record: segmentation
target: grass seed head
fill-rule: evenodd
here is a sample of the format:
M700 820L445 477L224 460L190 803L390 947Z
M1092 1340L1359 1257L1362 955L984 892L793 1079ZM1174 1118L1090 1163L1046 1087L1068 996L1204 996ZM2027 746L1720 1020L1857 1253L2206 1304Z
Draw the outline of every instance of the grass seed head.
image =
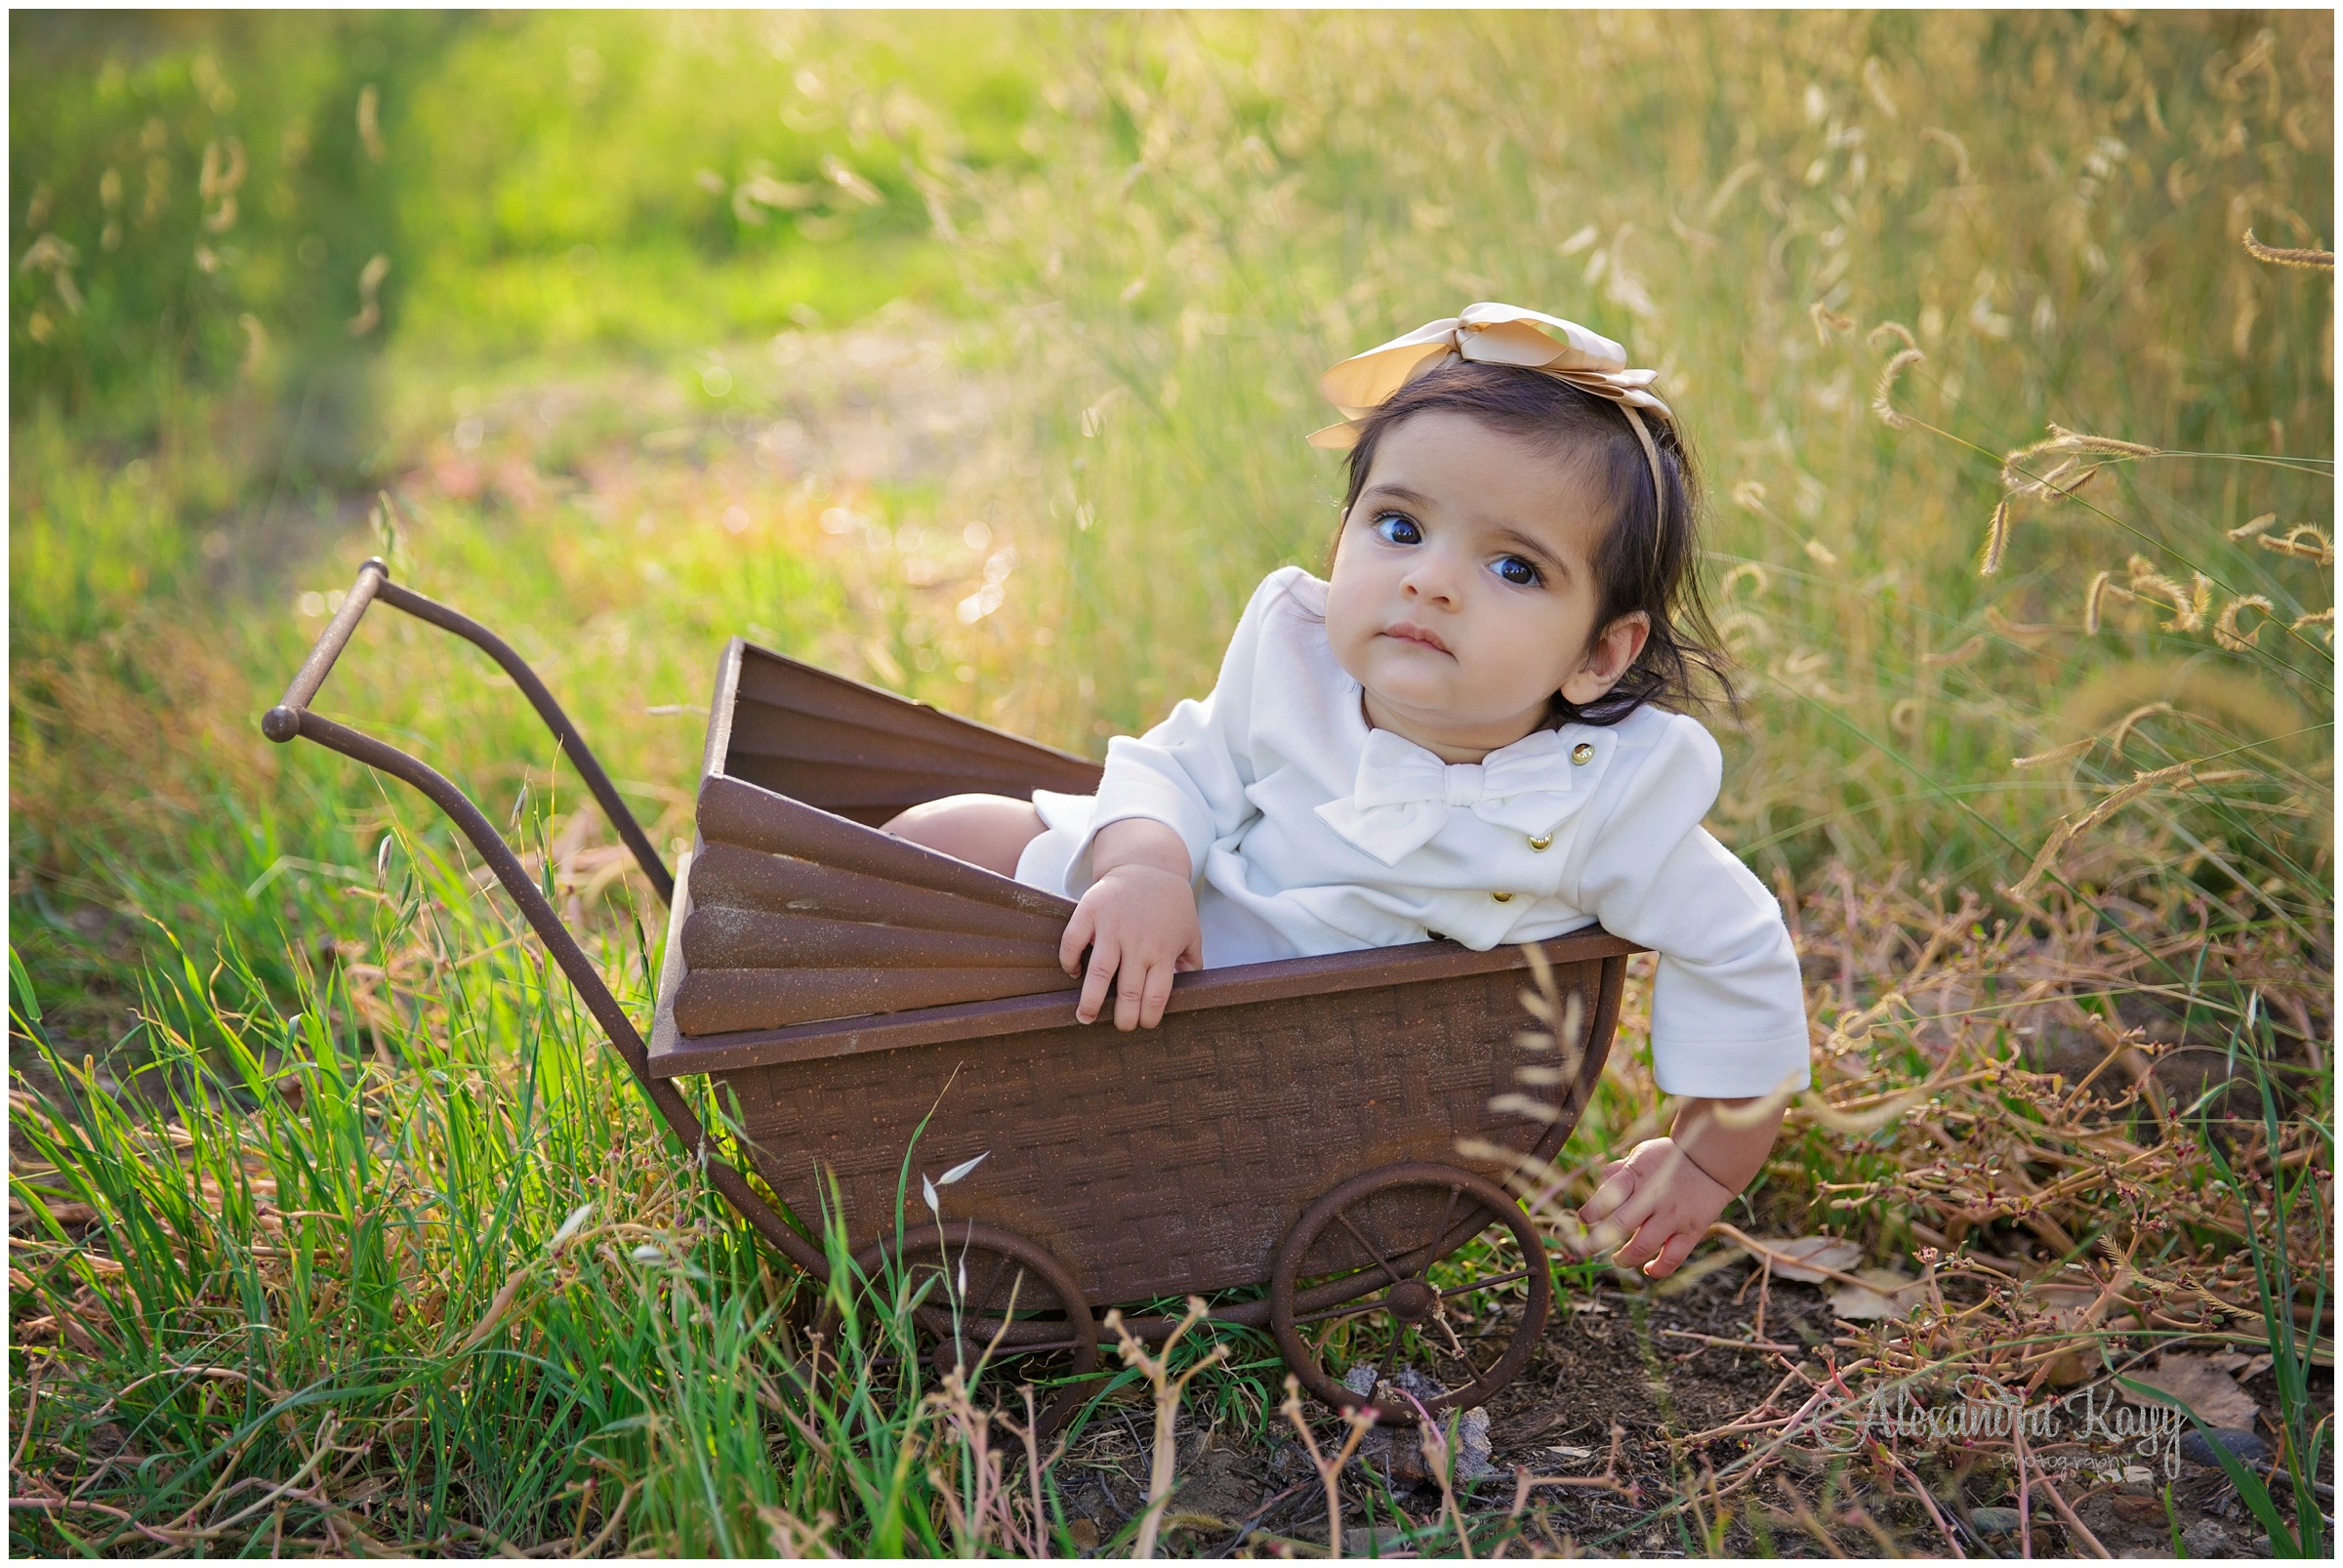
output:
M2261 626L2257 623L2249 632L2240 633L2239 618L2243 611L2257 608L2266 618L2273 612L2272 602L2264 596L2252 595L2235 598L2223 611L2214 629L2216 641L2224 649L2235 652L2242 652L2256 645Z
M1991 516L1979 568L1981 575L1990 576L1995 574L2000 566L2009 537L2011 499L2005 496L1995 506Z
M2332 271L2334 265L2333 252L2316 249L2272 247L2260 242L2250 227L2242 234L2242 244L2249 255L2262 262L2284 267Z
M1966 186L1970 179L1970 157L1964 142L1955 134L1943 128L1931 126L1921 132L1922 141L1934 142L1946 147L1955 160L1955 184Z
M1925 360L1925 354L1916 348L1906 348L1890 358L1883 367L1875 386L1871 407L1880 420L1892 429L1901 430L1911 428L1915 422L1893 406L1891 395L1901 372L1908 366Z
M2136 707L2124 715L2109 732L2107 738L2111 755L2118 756L2122 754L2135 726L2148 718L2174 713L2173 705L2167 701L2156 701Z
M2158 572L2146 557L2135 554L2126 561L2129 577L2128 592L2132 598L2160 599L2173 607L2173 620L2160 623L2160 630L2186 632L2199 629L2210 600L2211 585L2202 573L2198 573L2194 585L2187 587Z
M2322 567L2330 566L2334 563L2334 553L2329 537L2322 530L2312 525L2303 525L2291 530L2284 536L2275 538L2265 534L2256 537L2254 542L2264 550L2294 557L2312 560Z
M2047 426L2051 432L2052 450L2142 458L2158 456L2162 450L2152 445L2072 431L2053 422Z
M2098 744L2098 736L2089 736L2038 753L2012 759L2010 765L2016 769L2026 769L2053 764L2059 762L2081 758Z
M2110 593L2126 598L2132 597L2129 592L2113 581L2113 572L2102 569L2092 577L2086 590L2083 610L2085 635L2094 636L2101 630L2103 601Z

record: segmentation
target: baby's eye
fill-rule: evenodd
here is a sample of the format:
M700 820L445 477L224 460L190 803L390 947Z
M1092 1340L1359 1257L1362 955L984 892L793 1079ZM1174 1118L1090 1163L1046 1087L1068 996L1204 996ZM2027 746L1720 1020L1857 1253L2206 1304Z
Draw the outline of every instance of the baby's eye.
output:
M1384 513L1377 516L1372 525L1377 534L1387 542L1397 545L1415 545L1422 542L1422 533L1418 524L1404 515L1395 513Z
M1509 555L1497 558L1492 564L1492 570L1503 580L1516 586L1536 586L1541 579L1536 566L1522 557Z

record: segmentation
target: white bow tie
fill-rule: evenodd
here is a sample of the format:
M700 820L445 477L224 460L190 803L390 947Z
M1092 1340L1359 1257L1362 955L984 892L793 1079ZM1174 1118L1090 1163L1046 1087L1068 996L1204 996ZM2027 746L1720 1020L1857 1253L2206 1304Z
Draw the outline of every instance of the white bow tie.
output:
M1571 799L1589 770L1570 763L1570 750L1556 730L1541 730L1488 755L1482 763L1447 764L1430 752L1386 729L1372 729L1361 756L1352 797L1319 805L1315 813L1347 842L1390 867L1436 837L1457 807L1466 809L1481 820L1530 836L1547 834L1569 811Z

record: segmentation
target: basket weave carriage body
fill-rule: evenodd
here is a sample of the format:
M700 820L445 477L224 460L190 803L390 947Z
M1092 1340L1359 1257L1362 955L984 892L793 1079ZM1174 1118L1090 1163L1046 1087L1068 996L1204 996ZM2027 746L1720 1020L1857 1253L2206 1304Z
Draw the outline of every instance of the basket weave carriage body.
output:
M1405 1421L1408 1405L1332 1364L1358 1355L1350 1321L1377 1309L1393 1326L1380 1364L1485 1298L1506 1325L1500 1354L1451 1366L1445 1402L1477 1401L1519 1369L1542 1325L1551 1288L1543 1246L1499 1183L1556 1155L1601 1074L1632 945L1592 928L1540 944L1564 1039L1539 1033L1521 1001L1533 960L1523 948L1477 952L1442 941L1182 974L1159 1028L1133 1033L1074 1022L1075 989L1056 957L1071 903L877 831L905 807L960 792L1094 791L1098 765L733 640L719 665L697 800L696 841L673 884L669 934L647 1048L505 843L453 785L415 761L307 707L369 600L380 598L479 643L520 682L663 894L667 872L544 686L487 629L401 588L372 561L265 728L274 740L301 734L407 779L449 812L482 851L687 1147L707 1148L707 1134L673 1081L706 1074L743 1156L784 1211L720 1159L707 1162L718 1188L786 1256L821 1277L829 1261L807 1229L839 1220L869 1269L918 1258L968 1298L922 1319L943 1336L938 1360L1023 1350L1077 1378L1095 1366L1102 1309L1118 1304L1140 1336L1167 1332L1171 1319L1147 1303L1217 1293L1214 1317L1269 1329L1313 1393ZM920 1178L981 1158L947 1193L940 1233L919 1199ZM1493 1236L1515 1263L1469 1286L1453 1283L1455 1258L1487 1258Z

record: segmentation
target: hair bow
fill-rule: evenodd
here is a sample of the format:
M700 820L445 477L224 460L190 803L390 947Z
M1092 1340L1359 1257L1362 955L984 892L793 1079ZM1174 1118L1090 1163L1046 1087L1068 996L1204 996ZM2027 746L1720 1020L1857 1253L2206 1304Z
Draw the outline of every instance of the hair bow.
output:
M1673 424L1672 410L1648 389L1658 375L1654 369L1628 367L1624 347L1577 323L1502 303L1485 302L1468 305L1459 317L1437 320L1333 366L1320 380L1321 391L1344 415L1343 422L1314 432L1307 440L1321 449L1347 450L1357 443L1360 421L1414 379L1436 368L1464 361L1510 365L1541 371L1621 406L1646 453L1654 475L1656 498L1665 516L1665 495L1658 452L1639 410Z

